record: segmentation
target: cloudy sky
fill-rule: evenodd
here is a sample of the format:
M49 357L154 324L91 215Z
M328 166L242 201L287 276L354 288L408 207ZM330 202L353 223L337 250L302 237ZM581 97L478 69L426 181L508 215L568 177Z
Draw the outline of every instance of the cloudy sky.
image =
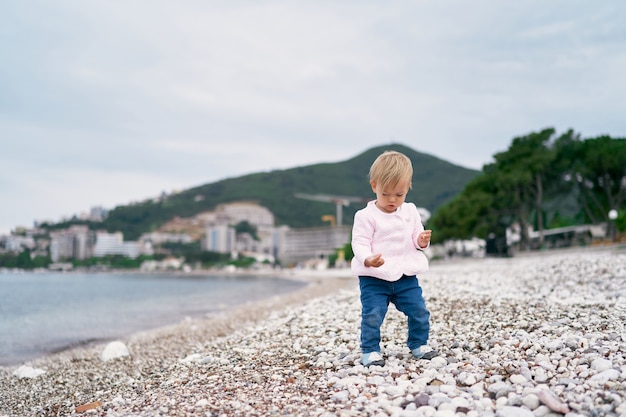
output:
M396 142L465 167L479 169L496 153L507 149L513 138L551 126L562 132L572 128L584 137L603 135L626 137L626 4L623 0L485 1L418 0L408 1L273 1L49 0L0 2L0 234L45 219L55 220L99 206L109 208L169 192L250 173L349 159L372 147Z

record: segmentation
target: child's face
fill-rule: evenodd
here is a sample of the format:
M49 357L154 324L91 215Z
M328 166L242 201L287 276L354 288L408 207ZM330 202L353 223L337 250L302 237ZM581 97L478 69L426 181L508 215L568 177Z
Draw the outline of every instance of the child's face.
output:
M375 193L377 198L376 205L380 210L386 213L390 213L395 212L400 205L404 202L409 189L410 189L410 181L402 181L394 186L390 186L384 189L379 188L374 181L370 181L372 189Z

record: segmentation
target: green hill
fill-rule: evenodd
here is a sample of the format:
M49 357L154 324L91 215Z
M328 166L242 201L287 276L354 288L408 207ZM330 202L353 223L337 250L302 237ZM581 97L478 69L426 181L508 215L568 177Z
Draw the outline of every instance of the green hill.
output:
M123 231L125 240L135 240L143 233L155 230L173 217L191 217L201 212L213 210L218 204L244 200L257 202L274 213L276 224L299 228L325 225L321 218L324 214L335 214L336 209L333 203L312 201L295 197L299 193L350 196L370 199L374 197L368 182L369 167L376 157L385 150L397 150L411 158L414 168L413 186L406 199L433 212L441 205L445 203L462 190L479 172L452 164L427 154L420 153L402 144L390 144L367 150L353 158L342 162L319 164L247 175L198 186L156 201L146 201L141 203L115 207L101 226L110 231ZM351 224L355 211L363 207L365 203L353 203L343 209L343 224Z

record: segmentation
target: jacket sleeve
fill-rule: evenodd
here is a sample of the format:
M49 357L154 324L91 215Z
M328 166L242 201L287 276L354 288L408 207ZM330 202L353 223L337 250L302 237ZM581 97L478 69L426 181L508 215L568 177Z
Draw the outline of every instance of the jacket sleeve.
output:
M416 249L421 250L426 250L430 245L430 241L427 246L423 248L419 246L419 241L418 243L420 233L424 231L425 229L421 220L421 217L417 208L413 203L412 206L412 210L414 213L414 217L415 221L414 230L412 236L413 243Z
M374 222L366 216L363 212L357 212L354 219L352 234L352 241L351 243L354 256L362 266L364 263L367 257L372 255L372 244L374 233Z

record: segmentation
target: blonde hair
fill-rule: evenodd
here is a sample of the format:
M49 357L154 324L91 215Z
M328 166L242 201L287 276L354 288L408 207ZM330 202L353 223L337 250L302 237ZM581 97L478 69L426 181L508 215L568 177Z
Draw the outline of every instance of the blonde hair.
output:
M392 187L403 181L405 181L411 184L413 169L411 161L406 155L396 151L386 151L379 155L370 167L369 175L369 179L382 189L392 186Z

